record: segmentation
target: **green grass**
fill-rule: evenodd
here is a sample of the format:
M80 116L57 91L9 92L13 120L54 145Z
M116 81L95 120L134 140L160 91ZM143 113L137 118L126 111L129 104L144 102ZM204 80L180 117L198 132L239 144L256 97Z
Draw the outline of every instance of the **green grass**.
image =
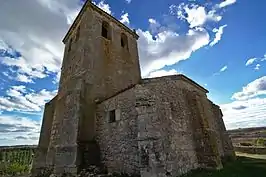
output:
M266 177L266 160L262 159L258 159L247 157L237 157L237 161L231 162L225 165L223 169L217 171L197 170L183 176L184 177Z

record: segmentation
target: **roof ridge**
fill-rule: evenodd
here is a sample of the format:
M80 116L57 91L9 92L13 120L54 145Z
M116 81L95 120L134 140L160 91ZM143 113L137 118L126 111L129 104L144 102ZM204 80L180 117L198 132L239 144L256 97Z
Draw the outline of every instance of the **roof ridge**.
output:
M186 76L182 74L175 74L173 75L163 76L152 78L145 78L141 80L144 81L145 84L145 81L150 81L154 80L167 78L170 79L181 79L190 83L199 88L203 90L207 93L209 93L209 91L202 86L200 85L196 82Z

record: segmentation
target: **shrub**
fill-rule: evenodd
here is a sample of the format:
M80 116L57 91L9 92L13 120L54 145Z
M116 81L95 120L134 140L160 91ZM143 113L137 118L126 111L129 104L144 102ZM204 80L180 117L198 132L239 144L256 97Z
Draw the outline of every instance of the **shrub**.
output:
M259 146L266 146L266 139L260 138L259 137L256 141L256 145Z
M241 142L240 145L243 146L253 146L252 143L245 142Z
M9 164L1 163L0 168L1 173L3 173L0 175L11 175L24 174L28 172L29 170L29 166L27 165L25 165L17 163L11 163Z

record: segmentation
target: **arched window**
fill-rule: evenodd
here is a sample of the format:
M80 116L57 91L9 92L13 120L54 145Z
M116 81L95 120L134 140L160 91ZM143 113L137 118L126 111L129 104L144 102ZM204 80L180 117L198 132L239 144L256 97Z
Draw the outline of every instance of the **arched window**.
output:
M123 32L121 35L121 47L128 49L128 41L127 37Z
M102 36L105 38L110 40L111 39L110 32L110 27L108 23L104 21L102 23Z

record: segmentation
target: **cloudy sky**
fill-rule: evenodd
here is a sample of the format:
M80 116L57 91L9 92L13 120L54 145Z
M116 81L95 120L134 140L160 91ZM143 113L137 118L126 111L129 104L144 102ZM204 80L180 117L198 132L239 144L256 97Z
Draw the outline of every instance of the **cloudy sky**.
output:
M146 0L95 0L94 3L129 27L136 30L140 37L139 46L141 69L143 77L152 77L180 73L184 74L199 83L210 91L208 97L214 102L220 105L223 111L225 124L228 129L256 126L266 126L266 68L266 50L265 46L266 36L266 12L263 4L247 0L187 0L158 0L154 1ZM61 41L82 6L85 0L37 0L31 1L1 0L0 13L0 121L0 145L29 144L37 144L44 104L56 95L64 46Z

